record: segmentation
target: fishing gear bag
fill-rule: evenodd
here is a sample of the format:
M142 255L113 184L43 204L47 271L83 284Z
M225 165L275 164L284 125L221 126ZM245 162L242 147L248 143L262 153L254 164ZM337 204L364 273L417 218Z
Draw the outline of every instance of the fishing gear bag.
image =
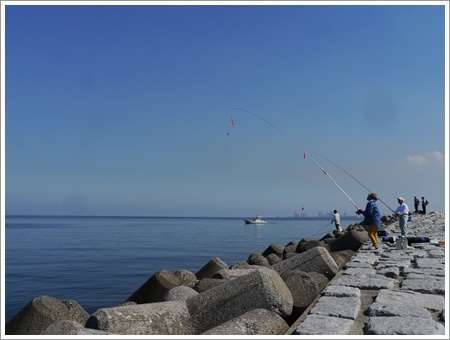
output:
M387 236L390 234L385 230L380 230L382 229L378 230L377 235L380 237Z
M395 237L391 237L387 236L382 238L382 242L391 243L395 243L396 239Z
M430 238L426 237L407 237L408 245L411 245L413 243L426 243L430 242Z

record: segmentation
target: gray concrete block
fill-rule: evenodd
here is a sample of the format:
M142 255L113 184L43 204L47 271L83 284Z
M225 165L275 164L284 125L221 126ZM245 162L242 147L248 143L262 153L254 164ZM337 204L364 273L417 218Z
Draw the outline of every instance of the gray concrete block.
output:
M280 245L273 243L261 254L266 257L270 254L274 254L280 259L284 258L283 257L283 253L284 249L285 248Z
M418 268L437 269L445 270L445 263L444 259L426 258L418 258L414 261L416 262L416 267Z
M433 249L435 250L430 250L428 253L430 258L441 258L445 256L445 252L443 250L437 249Z
M257 253L253 253L248 257L247 262L251 265L261 266L266 267L270 267L270 264L266 257L261 254Z
M396 249L392 249L392 251L388 252L384 252L380 254L379 262L380 261L402 261L404 260L411 261L415 258L410 254L407 254L403 252L399 252L394 250Z
M387 304L382 304L375 302L371 305L369 307L367 311L367 315L372 316L393 316L404 317L402 316L414 317L430 319L432 318L431 313L426 309L422 307L416 306L412 306L409 301L396 301L398 302Z
M354 267L350 267L346 269L345 269L342 274L345 275L354 275L359 276L364 275L364 276L376 274L376 270L371 268L364 268Z
M281 259L277 254L271 253L272 254L268 254L266 257L269 262L270 265L273 265L282 261L282 257Z
M310 314L316 314L324 316L329 316L350 319L356 319L360 311L361 303L359 298L353 297L344 297L326 296L322 296L316 303L310 312Z
M420 274L425 275L429 275L436 276L445 277L445 270L439 269L430 269L424 268L420 269L416 268L405 268L403 271L403 273L407 276L412 273Z
M48 326L45 330L41 331L40 335L66 335L76 330L84 328L84 325L80 324L79 322L67 320L62 320L54 323Z
M216 279L231 280L241 276L247 275L247 274L251 272L249 271L256 270L260 267L249 267L245 269L224 269L219 271L213 275L213 279Z
M403 302L407 301L409 303L413 306L417 306L425 308L429 310L438 312L442 311L445 307L445 300L443 296L436 295L430 294L424 294L416 292L410 291L397 290L393 290L381 289L378 294L375 301L383 305L386 305L399 302Z
M378 269L378 273L387 277L394 278L398 277L400 273L400 269L397 267L387 267L379 270Z
M293 244L289 244L284 247L283 254L283 259L285 255L287 253L294 253L296 252L298 243L291 243Z
M355 268L361 268L372 269L372 265L369 263L365 262L351 261L353 262L348 262L344 267L345 271L346 269Z
M186 301L196 329L199 334L204 332L249 311L257 308L261 308L273 311L282 317L286 317L291 314L293 306L293 301L292 296L288 288L281 278L274 270L262 268L263 269L252 271L248 274L226 282L225 284L212 288L196 296L190 298Z
M341 318L324 316L318 315L308 315L306 319L296 328L292 335L345 335L349 334L351 330L355 320L349 319L345 319Z
M340 237L336 239L336 241L331 244L331 251L338 251L350 249L350 250L357 251L365 242L369 240L367 231L361 231L351 230L346 233Z
M213 258L207 263L195 274L198 280L199 279L200 280L206 278L212 278L213 275L220 270L229 268L228 267L228 266L225 262L218 258Z
M445 335L445 329L443 325L433 320L421 318L404 316L402 317L371 317L367 325L366 334L369 335L439 335Z
M371 265L372 265L380 260L380 255L377 255L373 253L361 252L360 252L356 254L356 256L352 259L351 263L359 262L362 263L367 263Z
M339 269L341 269L345 266L347 262L345 258L340 255L337 252L333 253L334 252L330 253L330 254L334 260L337 265Z
M198 280L194 273L190 271L186 270L179 270L174 273L174 274L180 281L182 286L183 285L192 288L193 288L196 283Z
M235 263L234 263L228 268L231 269L246 269L251 267L252 266L248 263L244 261L240 261Z
M53 323L63 320L69 320L70 318L69 308L64 303L57 299L49 296L40 296L33 299L7 323L5 327L5 334L10 335L38 335Z
M333 281L333 285L352 287L358 288L364 290L392 289L394 288L396 280L391 278L384 277L380 278L362 277L358 277L351 275L341 275L340 277Z
M322 241L316 240L308 240L310 241L302 242L300 246L300 252L305 252L313 248L318 247L322 247L326 249L326 250L330 252L331 251L330 244L328 244ZM297 248L297 252L298 250L299 248Z
M401 286L401 290L410 290L426 294L432 294L445 295L445 280L434 279L430 276L426 279L412 279L408 278L402 281Z
M320 293L325 286L323 281L329 282L329 280L322 274L323 280L316 281L316 277L309 273L298 270L289 270L281 274L281 277L291 292L293 299L293 311L290 319L297 319L310 305Z
M298 255L300 254L296 252L287 252L289 253L284 253L283 258L283 260L286 260Z
M157 302L162 302L164 299L166 293L173 288L181 285L180 281L174 274L169 271L165 270L161 270L153 275L150 279L145 282L140 288L129 297L126 301L133 301L139 304Z
M318 289L320 292L327 287L327 286L330 282L330 280L324 275L320 273L314 272L307 272L309 273L304 272L309 276L316 282Z
M74 329L68 332L66 335L115 335L112 333L110 333L98 330L86 328L77 328L79 329Z
M280 274L288 270L300 270L306 272L315 272L320 273L324 275L329 279L333 278L339 271L339 268L330 254L325 248L321 247L316 247L292 257L270 267Z
M72 320L80 323L84 326L87 320L88 320L90 316L85 309L74 300L62 300L61 302L67 306L69 310L69 320Z
M283 335L289 327L282 317L275 313L275 312L264 309L254 309L205 332L201 335Z
M361 294L360 289L351 287L329 285L322 293L323 296L345 297L353 297L360 298Z
M410 272L410 273L405 274L406 278L409 279L425 279L429 278L432 280L438 280L445 281L445 277L443 276L435 276L431 274L421 273L414 272Z
M210 289L223 284L227 282L229 280L221 279L210 278L207 278L200 280L194 285L193 289L199 293L202 293Z
M375 268L378 270L385 268L394 267L404 269L404 268L408 268L412 265L411 261L407 260L400 260L398 261L384 261L378 262Z
M188 298L199 294L198 292L191 288L186 286L180 286L172 288L169 292L167 292L164 298L164 301L184 301L188 299Z
M86 325L87 328L97 329L108 333L132 335L188 335L195 334L193 329L189 312L185 301L170 301L166 302L152 303L99 309L91 316Z
M340 256L345 259L346 262L350 261L350 260L356 256L357 252L350 249L345 249L347 250L336 251L332 252L332 255L335 254Z

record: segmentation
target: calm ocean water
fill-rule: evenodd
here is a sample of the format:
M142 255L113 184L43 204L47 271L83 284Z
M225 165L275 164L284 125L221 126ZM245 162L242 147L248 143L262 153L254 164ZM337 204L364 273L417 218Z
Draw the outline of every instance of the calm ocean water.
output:
M35 296L48 295L62 300L67 299L75 300L90 314L99 308L113 306L123 302L149 278L155 273L164 269L174 272L183 269L189 270L195 273L212 258L217 257L229 265L239 261L246 261L251 253L262 253L272 242L283 246L292 240L298 241L304 238L319 238L334 228L331 224L325 227L331 219L320 220L306 219L267 219L268 225L245 225L242 218L184 218L162 217L87 217L7 216L5 230L5 315L7 322ZM356 218L341 221L343 228L362 220Z

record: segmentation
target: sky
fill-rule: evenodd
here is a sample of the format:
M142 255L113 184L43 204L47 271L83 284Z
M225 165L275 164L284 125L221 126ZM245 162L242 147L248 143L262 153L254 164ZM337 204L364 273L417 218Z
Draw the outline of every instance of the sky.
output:
M313 216L336 209L342 214L354 215L357 207L364 209L368 192L375 192L386 205L377 202L383 216L398 207L397 197L402 196L412 210L414 194L429 201L428 211L445 212L447 195L446 142L448 119L445 61L446 3L389 5L364 3L315 5L297 2L267 6L257 3L248 6L234 1L222 6L212 2L171 6L139 1L139 6L105 3L77 2L76 6L35 3L23 5L6 1L2 3L4 42L2 79L5 83L2 143L4 147L4 190L6 214L251 217L256 214L266 217L290 217L297 213Z

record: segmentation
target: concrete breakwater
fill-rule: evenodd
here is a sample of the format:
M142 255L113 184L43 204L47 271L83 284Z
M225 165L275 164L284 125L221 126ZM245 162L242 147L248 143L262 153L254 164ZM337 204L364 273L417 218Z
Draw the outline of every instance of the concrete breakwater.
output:
M371 326L368 331L356 325L378 322L374 319L367 320L360 315L366 313L367 300L374 301L375 296L372 292L369 297L360 292L395 288L389 284L384 288L371 286L367 288L351 286L359 275L345 282L343 273L353 268L361 253L367 252L368 235L363 225L350 225L345 231L328 233L321 240L310 240L292 241L283 246L272 244L261 254L251 254L246 262L240 262L228 265L218 258L211 259L195 274L186 270L180 270L174 273L162 270L151 277L123 303L117 307L102 308L90 315L74 300L60 300L47 296L36 297L32 300L6 324L6 334L29 335L93 335L97 334L158 335L260 335L311 334L377 334ZM352 310L325 316L319 307L328 301L324 297L333 297L329 302L335 307L358 306ZM439 298L433 308L434 321L442 327L443 303ZM394 223L385 217L385 228L395 233ZM391 271L387 268L394 268L386 264L384 278L393 280ZM341 323L333 330L328 326L332 320ZM441 334L442 329L435 325L436 330L427 334ZM433 245L433 250L441 250L442 244ZM437 296L443 298L443 292L437 288ZM405 273L406 266L403 262L401 275ZM422 224L428 226L427 216ZM347 297L347 301L335 299ZM331 310L325 305L324 310Z

